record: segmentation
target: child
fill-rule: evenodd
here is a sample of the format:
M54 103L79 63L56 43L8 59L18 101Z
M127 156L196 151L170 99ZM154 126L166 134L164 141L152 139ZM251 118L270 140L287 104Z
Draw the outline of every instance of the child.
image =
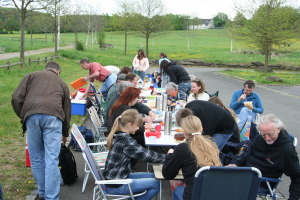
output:
M148 162L155 162L157 163L164 162L165 158L164 154L153 152L143 147L136 142L129 134L134 134L139 128L142 124L142 118L138 112L134 109L130 109L123 112L115 121L107 139L107 145L109 152L106 162L105 167L103 174L105 179L109 180L124 179L129 178L134 180L130 185L133 193L138 193L147 190L146 194L136 198L137 199L151 199L159 192L160 184L159 180L156 180L153 173L148 173L144 172L140 173L131 173L131 159L137 159L142 160ZM129 189L127 185L123 185L107 185L106 189L108 193L119 194L129 194Z
M181 168L182 172L186 186L177 186L172 195L174 200L182 199L186 200L191 199L194 179L194 175L199 168L205 166L221 166L221 163L219 159L219 151L217 145L209 138L207 136L203 136L201 132L203 130L201 122L199 118L191 115L186 117L181 120L180 124L183 130L185 136L186 142L181 143L177 146L176 150L170 149L166 158L162 171L163 175L165 179L172 180L178 173Z

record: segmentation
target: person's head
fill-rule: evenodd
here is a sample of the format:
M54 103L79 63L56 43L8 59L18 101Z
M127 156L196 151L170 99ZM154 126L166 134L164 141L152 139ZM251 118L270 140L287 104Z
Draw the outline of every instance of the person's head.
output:
M165 87L166 92L169 96L176 97L176 96L178 92L178 87L175 83L171 82L169 82Z
M132 73L132 69L129 67L125 66L121 69L120 74L131 74Z
M167 55L163 52L162 51L159 55L160 58L167 58Z
M127 81L122 81L119 86L118 91L119 95L120 94L128 87L134 87L134 86L131 82Z
M58 75L59 75L61 71L60 65L57 63L53 61L51 61L47 63L45 67L46 72L47 71L51 70L49 71L53 71Z
M114 104L113 104L109 113L109 115L110 117L112 113L120 107L124 105L132 106L136 104L138 98L141 92L141 90L137 88L133 87L127 87L120 95L119 97Z
M133 87L137 87L138 86L138 82L139 78L138 75L134 74L128 74L125 76L125 80L130 82L135 86Z
M191 89L192 93L199 94L204 92L205 90L205 85L203 81L200 79L196 78L192 80L191 83L191 87L192 85Z
M140 60L146 57L146 56L143 49L139 49L138 51L137 58Z
M80 60L80 64L83 70L84 68L86 70L90 68L90 63L88 59L82 59Z
M178 110L175 117L176 123L178 126L181 126L181 123L182 119L187 117L188 116L192 116L194 115L192 110L187 108L182 108L184 109L180 109L179 112Z
M166 73L168 67L170 63L166 60L163 60L160 64L160 69L161 73Z
M123 80L124 82L125 78L126 74L119 74L117 78L117 81L116 81L119 85Z
M248 95L247 96L251 94L252 93L255 86L255 84L252 80L248 80L244 82L244 94Z
M219 151L217 146L216 143L212 141L209 137L205 136L202 135L203 128L202 125L201 120L197 117L193 115L188 115L190 116L184 117L181 121L181 126L185 135L187 143L190 144L190 148L193 153L195 156L197 161L197 165L200 167L205 166L221 166L221 163L219 159Z
M143 123L142 117L140 115L135 109L131 109L124 111L120 116L116 118L112 127L111 131L108 136L107 139L107 146L108 150L110 150L112 146L112 143L113 137L116 131L122 131L126 130L128 134L134 134L139 128Z
M208 101L213 103L223 108L225 108L224 104L222 102L218 97L214 96L210 97L210 99Z
M256 122L258 131L267 144L273 144L277 139L279 135L280 131L280 130L284 128L284 124L283 123L276 115L272 114L265 114L267 115L262 115L258 118Z

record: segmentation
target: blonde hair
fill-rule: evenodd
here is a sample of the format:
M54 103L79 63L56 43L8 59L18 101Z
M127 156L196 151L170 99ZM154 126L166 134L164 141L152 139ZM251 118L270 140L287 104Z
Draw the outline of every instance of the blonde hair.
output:
M215 142L213 142L209 136L204 136L200 134L191 135L194 133L202 133L203 129L201 121L198 117L194 116L187 116L181 120L181 124L180 124L184 131L187 136L187 143L189 144L190 148L196 159L198 168L199 167L206 166L222 166L222 165L219 158L219 150Z
M134 109L130 109L125 111L120 116L115 119L114 123L110 132L107 138L107 146L108 150L110 150L112 146L113 137L116 131L121 131L121 128L125 127L128 123L134 124L138 126L141 126L143 122L142 119L142 118L138 112Z

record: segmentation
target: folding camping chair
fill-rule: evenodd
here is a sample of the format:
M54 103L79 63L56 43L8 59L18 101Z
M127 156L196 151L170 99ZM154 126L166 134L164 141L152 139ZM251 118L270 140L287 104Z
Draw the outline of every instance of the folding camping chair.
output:
M91 89L93 91L94 97L92 98L90 98L92 104L95 108L97 112L102 123L104 122L104 113L106 112L107 106L107 105L104 98L101 93L102 92L97 92L97 91L94 85L92 84L94 83L90 83Z
M71 129L71 133L72 133L75 139L83 152L84 149L89 146L102 146L106 145L106 141L102 142L93 143L89 143L87 144L81 133L78 128L76 124L73 124ZM104 168L106 160L108 153L107 151L103 151L103 152L96 153L92 153L93 157L99 168ZM86 185L89 175L90 171L87 166L87 163L85 163L85 169L84 167L85 175L82 187L82 193L84 193ZM88 149L90 149L89 147Z
M197 171L195 175L192 196L192 200L221 200L219 199L228 200L255 200L258 189L260 184L261 172L257 168L251 167L225 167L207 166L201 168Z
M281 175L278 179L263 177L262 178L262 182L265 182L268 188L267 189L263 188L260 188L258 192L258 196L262 196L266 198L264 199L268 199L269 196L270 198L271 196L272 200L276 200L277 199L276 190L278 185L281 181L281 177L282 177ZM296 148L297 144L297 138L289 134L290 138L290 139L292 143Z
M136 197L143 195L147 192L147 190L143 191L142 192L137 194L133 194L130 184L132 181L132 179L127 179L109 180L105 180L102 175L101 170L97 164L96 160L94 158L93 154L90 149L90 148L84 148L83 151L83 155L84 159L88 166L90 171L93 175L95 182L96 186L94 188L93 196L93 200L98 200L103 199L107 200L108 196L109 197L116 199L133 199ZM117 194L111 194L106 191L106 187L105 184L127 184L130 192L129 194L115 195ZM86 143L85 142L85 147L86 147Z
M219 91L217 91L214 93L208 93L206 90L205 93L206 93L210 96L208 97L213 97L214 96L218 97Z

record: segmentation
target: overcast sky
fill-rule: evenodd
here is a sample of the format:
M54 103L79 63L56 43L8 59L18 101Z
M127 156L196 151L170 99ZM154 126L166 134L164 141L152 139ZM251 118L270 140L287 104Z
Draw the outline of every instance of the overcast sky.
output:
M235 0L161 0L164 2L166 10L166 14L168 13L195 16L203 19L207 19L212 18L220 12L227 14L230 18L235 16L234 3ZM100 13L105 13L112 14L118 12L118 0L86 0L89 2L94 1L100 9Z

